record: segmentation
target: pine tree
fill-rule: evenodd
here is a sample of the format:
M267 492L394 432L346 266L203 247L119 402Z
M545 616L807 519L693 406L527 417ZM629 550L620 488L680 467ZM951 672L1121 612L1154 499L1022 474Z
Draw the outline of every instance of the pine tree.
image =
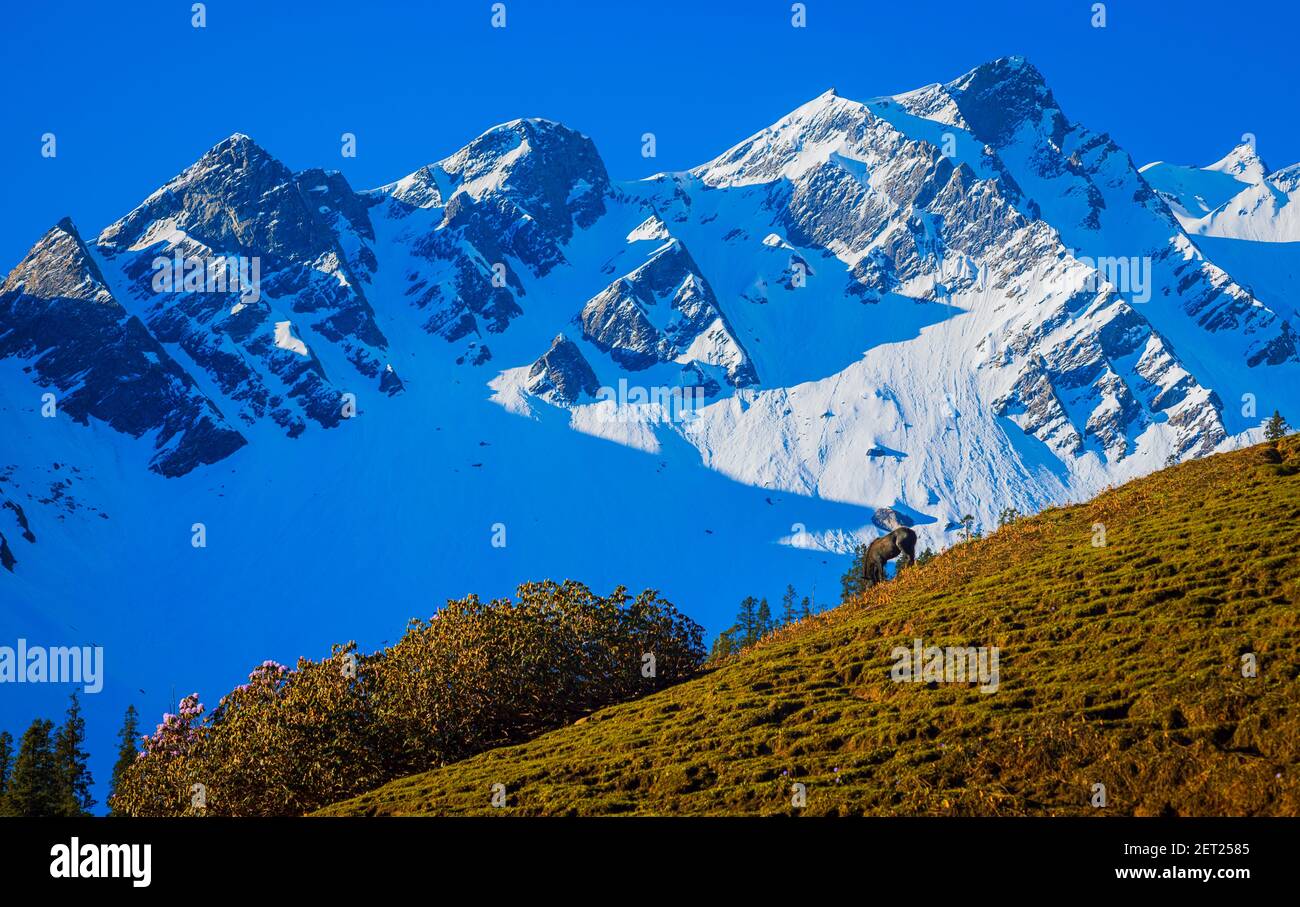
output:
M921 566L927 563L935 557L936 555L932 548L927 547L917 556L916 563L917 566Z
M4 800L5 815L22 817L42 817L58 815L61 788L60 775L51 740L54 727L51 721L36 719L23 735L8 783Z
M2 795L7 785L12 766L13 752L13 738L9 732L4 731L0 733L0 795Z
M1290 431L1290 426L1282 416L1279 411L1275 410L1274 414L1266 422L1264 428L1264 439L1271 442L1279 440L1287 435Z
M966 514L961 518L960 522L965 531L965 540L969 541L977 535L974 531L974 516L970 514Z
M757 615L758 601L752 596L747 596L742 602L736 618L736 627L739 633L738 643L740 648L748 647L758 640L758 628Z
M781 625L784 626L790 625L799 619L798 612L796 606L796 593L792 584L788 584L782 599L782 604Z
M60 779L60 814L73 817L90 815L90 810L96 803L91 794L92 778L87 765L89 755L83 748L85 741L85 724L77 694L72 693L64 724L58 729L53 746Z
M771 632L774 627L771 609L767 599L763 597L759 604L756 617L757 633L757 638L761 638Z
M738 650L734 635L739 628L735 625L718 635L713 644L709 660L715 662L733 654Z
M126 772L137 760L138 752L136 742L139 737L138 713L133 704L126 711L123 725L119 732L119 754L112 772L109 802L111 806L113 796L119 789ZM118 816L123 815L110 807L109 816ZM715 643L715 653L717 649L717 643Z
M11 772L13 755L12 737L6 730L0 733L0 816L6 815L5 802L5 792Z
M848 569L841 577L842 589L841 601L846 601L865 592L868 587L865 578L867 544L863 543L857 546L854 552L853 558Z
M804 596L800 606L800 619L811 617L813 613L810 600L808 596Z

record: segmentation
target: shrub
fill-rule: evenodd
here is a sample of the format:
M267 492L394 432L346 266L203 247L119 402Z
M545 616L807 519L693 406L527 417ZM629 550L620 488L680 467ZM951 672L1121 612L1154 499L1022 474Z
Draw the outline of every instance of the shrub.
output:
M248 683L227 694L205 719L196 695L185 698L177 715L167 715L124 775L112 802L113 810L130 815L297 815L377 787L388 780L451 762L492 747L522 741L608 705L658 690L692 676L703 661L702 629L650 589L633 598L621 586L602 598L578 582L546 582L520 585L516 598L482 602L476 595L450 602L429 620L413 620L398 643L372 656L358 656L353 643L335 647L331 657L318 662L302 659L293 670L269 661L252 671ZM195 784L202 785L202 807L195 806Z

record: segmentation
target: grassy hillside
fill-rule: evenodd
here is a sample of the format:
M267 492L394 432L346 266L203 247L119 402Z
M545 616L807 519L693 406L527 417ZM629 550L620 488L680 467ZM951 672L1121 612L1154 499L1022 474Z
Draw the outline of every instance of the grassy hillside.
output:
M323 811L327 814L1001 814L1300 814L1300 436L1188 463L1113 490L1084 505L1049 510L951 550L852 603L787 629L704 676L644 699L602 711L522 745L500 749L388 785ZM989 695L972 685L897 683L890 679L891 650L920 636L927 645L1000 646L1000 688ZM1094 782L1106 784L1108 807L1098 811L1089 803ZM1242 677L1241 655L1257 653L1258 677ZM491 807L491 785L506 784L507 807ZM791 806L792 783L806 784L806 807ZM1094 524L1103 524L1106 545L1094 547Z

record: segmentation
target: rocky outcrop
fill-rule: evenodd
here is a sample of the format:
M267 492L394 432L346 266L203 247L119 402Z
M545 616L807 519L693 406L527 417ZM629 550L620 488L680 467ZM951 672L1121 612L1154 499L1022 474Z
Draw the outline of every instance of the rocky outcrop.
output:
M576 344L561 333L555 337L549 350L530 366L526 388L529 393L545 398L561 406L569 406L578 402L584 396L594 399L600 386L595 373Z
M622 367L634 371L687 356L726 369L728 380L738 388L758 383L751 360L726 320L712 289L683 244L674 238L656 250L646 263L612 283L585 304L577 319L585 339L607 353Z
M910 527L914 525L914 521L907 515L891 507L883 507L875 509L871 523L884 532L889 532L902 527Z

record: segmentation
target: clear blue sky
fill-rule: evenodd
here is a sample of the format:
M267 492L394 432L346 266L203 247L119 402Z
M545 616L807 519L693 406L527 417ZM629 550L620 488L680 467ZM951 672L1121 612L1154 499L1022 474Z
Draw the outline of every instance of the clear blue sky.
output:
M592 136L615 179L698 164L834 84L845 97L866 98L952 78L986 59L1023 53L1046 74L1068 116L1110 133L1138 159L1210 163L1248 131L1257 134L1260 152L1274 167L1300 160L1300 130L1293 112L1300 68L1279 37L1295 32L1287 3L1111 0L1104 30L1091 27L1091 0L845 2L807 0L807 29L791 28L790 0L506 0L507 28L492 29L490 0L312 0L209 0L206 29L191 28L190 0L107 2L82 0L12 0L0 24L5 75L0 90L0 168L6 217L0 223L0 275L8 270L43 231L68 214L89 234L117 218L227 134L243 131L295 169L315 165L342 169L357 188L382 184L447 154L495 123L525 115L557 119ZM658 136L658 160L640 158L640 136L649 130ZM345 131L358 135L358 157L343 160L338 136ZM58 158L40 157L40 135L57 135Z

